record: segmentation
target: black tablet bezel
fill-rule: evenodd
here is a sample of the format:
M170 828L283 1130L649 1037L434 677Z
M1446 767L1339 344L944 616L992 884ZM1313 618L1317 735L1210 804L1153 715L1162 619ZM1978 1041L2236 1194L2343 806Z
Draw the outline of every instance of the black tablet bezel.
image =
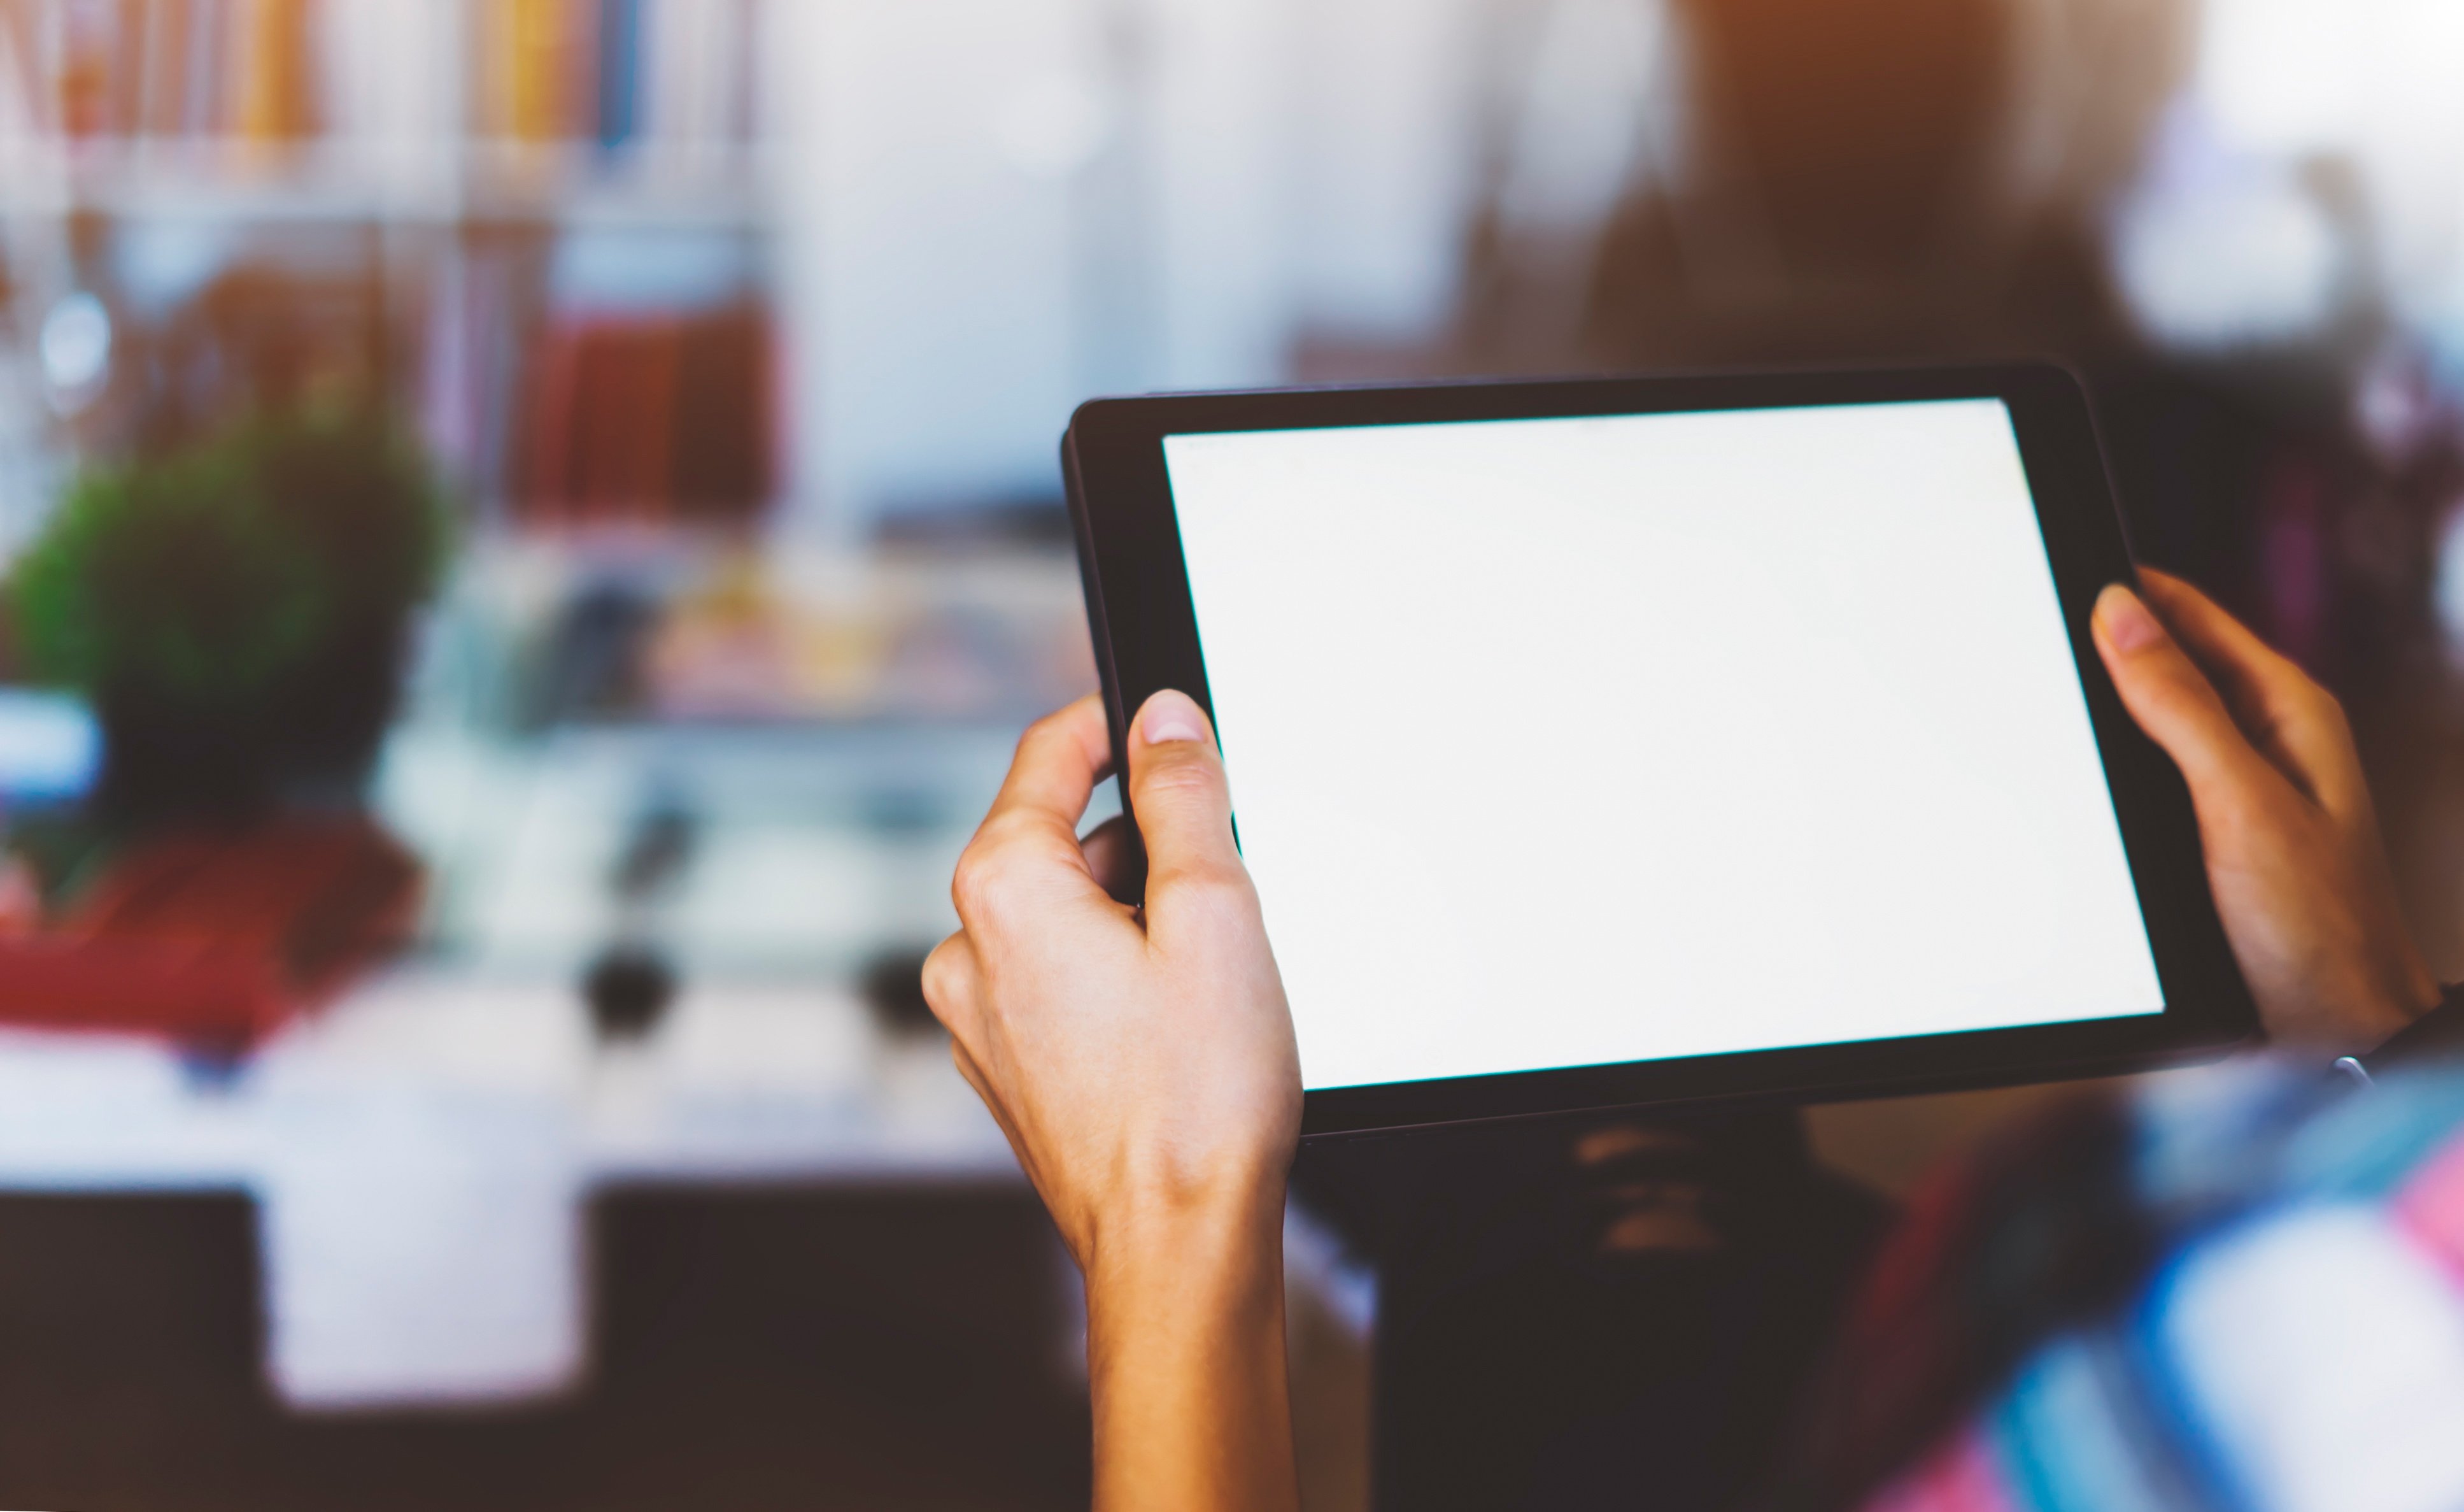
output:
M1758 1098L1839 1099L2122 1071L2227 1050L2255 1036L2255 1014L2211 903L2189 795L2175 767L2128 718L2092 645L2089 615L2101 587L2135 574L2083 390L2065 369L2041 362L1895 370L1832 370L1184 394L1092 401L1076 411L1063 443L1064 470L1116 760L1124 770L1126 720L1155 690L1177 687L1212 708L1161 443L1169 434L1980 398L2003 400L2013 418L2166 998L2163 1014L1314 1091L1307 1093L1304 1132L1314 1136L1651 1103ZM1221 733L1237 770L1238 729ZM1774 990L1819 992L1815 984L1774 984Z

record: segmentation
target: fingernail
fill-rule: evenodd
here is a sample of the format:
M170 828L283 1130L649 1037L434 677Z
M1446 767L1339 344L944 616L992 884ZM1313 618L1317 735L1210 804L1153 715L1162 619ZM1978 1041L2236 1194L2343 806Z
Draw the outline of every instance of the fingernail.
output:
M1141 729L1145 742L1150 745L1187 741L1202 741L1205 737L1205 722L1195 701L1177 691L1166 690L1155 695L1148 701L1141 719Z
M2103 589L2096 607L2096 620L2112 649L2124 654L2134 653L2162 641L2165 634L2164 629L2132 589L2121 584L2112 584Z

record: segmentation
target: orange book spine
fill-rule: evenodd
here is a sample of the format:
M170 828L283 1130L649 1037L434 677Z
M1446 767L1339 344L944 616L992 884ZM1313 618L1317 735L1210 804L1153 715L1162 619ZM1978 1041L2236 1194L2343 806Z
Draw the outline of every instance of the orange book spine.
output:
M575 115L573 60L579 18L573 0L488 0L500 14L506 97L503 124L507 135L521 142L548 143L567 135Z
M315 129L309 44L310 0L250 0L241 12L244 30L239 39L235 122L239 137L258 144L294 142L311 135Z

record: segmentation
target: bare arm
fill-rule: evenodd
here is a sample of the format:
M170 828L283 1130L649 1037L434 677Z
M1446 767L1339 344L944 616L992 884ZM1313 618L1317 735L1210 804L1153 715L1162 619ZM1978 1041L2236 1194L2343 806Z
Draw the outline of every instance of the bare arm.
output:
M1298 1506L1287 1393L1279 1200L1270 1221L1232 1211L1194 1221L1163 1222L1099 1258L1089 1278L1089 1373L1094 1410L1095 1505L1099 1508L1290 1509Z
M960 864L954 892L963 926L926 966L926 995L953 1035L955 1059L1001 1123L1087 1278L1097 1508L1289 1509L1298 1503L1286 1381L1281 1256L1285 1176L1297 1140L1301 1086L1289 1015L1247 875L1234 846L1224 774L1203 714L1184 696L1166 692L1149 702L1131 734L1132 795L1151 863L1143 908L1116 904L1102 886L1112 846L1101 832L1082 847L1075 828L1110 760L1105 716L1091 698L1043 721L1024 737L1008 781Z

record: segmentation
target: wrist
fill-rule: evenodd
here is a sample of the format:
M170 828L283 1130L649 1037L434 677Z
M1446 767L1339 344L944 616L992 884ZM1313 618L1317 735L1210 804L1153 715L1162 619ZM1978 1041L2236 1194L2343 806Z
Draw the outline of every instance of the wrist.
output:
M1079 1257L1091 1290L1102 1279L1134 1280L1158 1268L1215 1267L1271 1249L1279 1254L1285 1195L1285 1172L1280 1165L1242 1162L1202 1172L1150 1173L1124 1181L1122 1191L1086 1223Z
M1086 1163L1086 1170L1106 1170L1109 1179L1082 1187L1063 1226L1074 1255L1090 1276L1101 1253L1115 1257L1159 1246L1182 1250L1204 1244L1225 1244L1265 1231L1279 1235L1293 1143L1243 1128L1230 1137L1192 1138L1187 1130L1163 1131L1148 1128L1125 1138L1101 1164Z
M1094 1424L1095 1506L1100 1509L1161 1506L1207 1509L1287 1508L1296 1503L1285 1347L1280 1181L1243 1190L1208 1201L1147 1207L1121 1215L1101 1232L1086 1256L1089 1371Z

